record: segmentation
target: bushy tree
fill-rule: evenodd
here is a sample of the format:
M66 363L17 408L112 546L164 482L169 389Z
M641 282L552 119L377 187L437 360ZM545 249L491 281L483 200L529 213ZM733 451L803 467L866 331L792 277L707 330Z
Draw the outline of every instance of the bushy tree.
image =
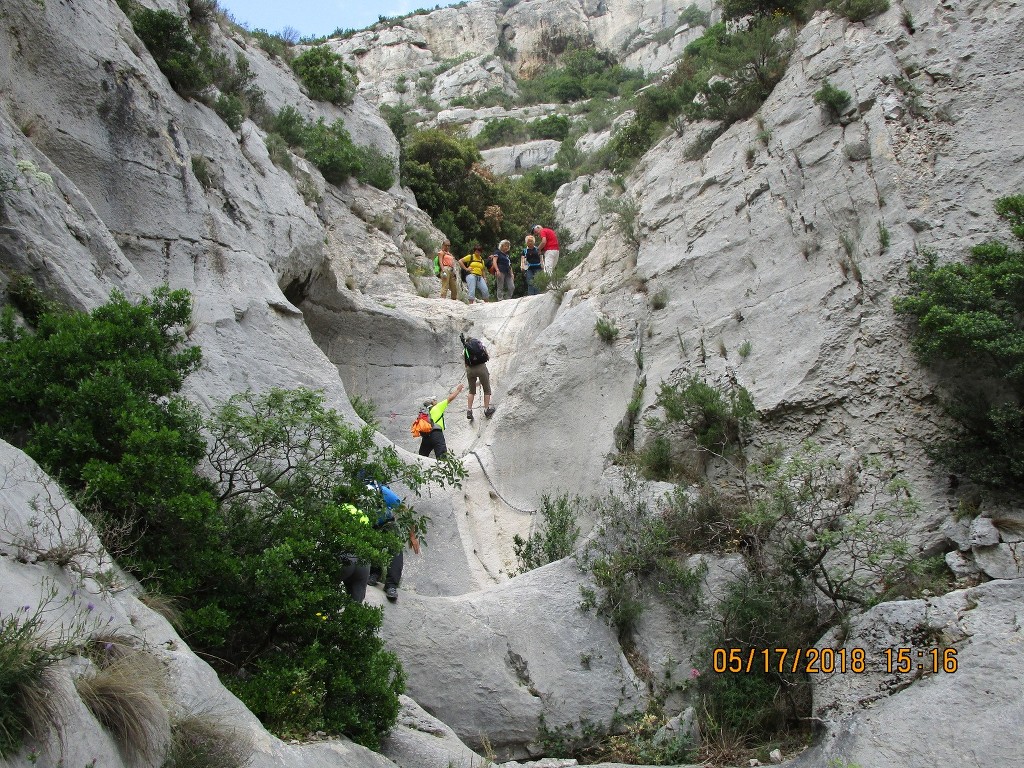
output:
M404 147L402 164L403 180L413 191L421 208L430 214L435 224L451 240L453 252L458 256L467 254L476 242L488 249L493 248L505 237L515 243L521 242L532 223L554 221L554 213L550 197L531 188L530 182L519 179L497 178L482 165L479 149L472 140L436 128L411 134Z
M211 656L232 687L271 727L281 732L301 727L343 732L374 748L395 720L404 678L396 658L385 650L378 636L381 611L352 604L340 586L345 554L386 568L390 556L401 549L404 539L389 529L376 530L372 525L384 512L381 494L366 486L369 480L398 481L417 493L428 481L451 482L461 475L456 463L435 463L425 469L403 463L393 447L377 447L371 428L353 429L324 404L322 394L313 391L272 389L261 395L249 392L234 396L216 410L207 425L212 441L208 460L225 524L218 548L204 553L202 599L191 602L185 614L194 645ZM423 532L426 522L403 506L398 512L402 532L414 523ZM309 710L297 722L292 690Z
M352 141L343 121L339 119L329 125L321 118L315 123L307 125L302 135L302 143L307 159L317 166L327 181L334 184L341 184L351 176L360 174L364 169L362 156Z
M955 391L946 405L957 426L950 438L933 449L933 454L955 471L994 489L1020 488L1024 481L1024 290L1024 250L995 240L971 248L970 262L941 265L932 253L924 266L910 270L911 292L894 302L896 311L915 320L912 342L915 353L928 366L950 361L958 365L939 369ZM1001 198L996 205L996 213L1010 224L1016 239L1024 241L1024 195Z
M352 429L315 392L272 390L264 394L243 393L220 405L204 426L196 410L175 394L200 361L199 348L184 346L192 306L187 292L162 288L135 304L116 292L109 303L88 314L48 310L39 315L34 333L18 328L9 309L0 326L0 436L23 447L72 492L86 510L125 522L135 535L125 563L151 586L182 599L183 631L195 649L208 657L226 682L272 728L285 735L328 729L375 748L395 720L404 679L400 666L378 638L381 611L351 603L339 583L344 554L382 565L403 545L399 535L372 527L383 511L383 499L368 481L398 481L417 494L427 483L457 483L464 473L457 461L436 462L424 468L402 462L394 448L376 446L371 428ZM401 529L425 530L426 520L405 504L397 513Z
M519 573L523 573L572 554L580 534L579 526L576 521L578 508L584 503L578 498L573 499L567 493L555 497L545 494L542 498L539 527L525 539L517 534L513 538L513 550L519 565Z
M354 96L357 83L355 71L350 65L345 64L342 58L325 45L318 45L307 50L292 60L291 66L307 88L310 98L339 105L351 104Z
M630 95L646 82L642 72L627 69L620 66L611 55L591 47L572 49L562 57L558 65L548 68L535 78L521 84L522 99L529 103L552 102L568 103L595 97L610 97L620 95Z
M50 312L40 316L35 334L18 330L7 316L0 340L0 434L23 449L81 499L87 507L97 507L133 527L137 535L148 532L128 561L148 574L168 564L164 546L185 534L186 520L206 517L214 507L208 484L193 473L205 450L196 410L176 395L186 376L200 365L200 349L185 346L183 328L190 322L191 302L187 292L162 288L135 304L116 291L109 302L90 313Z
M184 19L170 11L139 8L130 15L134 31L145 45L172 86L177 92L186 97L195 95L211 84L212 80L201 60L202 52L200 47L194 42Z

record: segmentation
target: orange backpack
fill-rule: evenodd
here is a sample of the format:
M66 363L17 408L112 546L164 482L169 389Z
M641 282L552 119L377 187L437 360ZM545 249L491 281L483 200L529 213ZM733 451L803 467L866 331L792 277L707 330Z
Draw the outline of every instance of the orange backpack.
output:
M420 411L411 428L412 437L420 437L433 431L433 424L427 412Z

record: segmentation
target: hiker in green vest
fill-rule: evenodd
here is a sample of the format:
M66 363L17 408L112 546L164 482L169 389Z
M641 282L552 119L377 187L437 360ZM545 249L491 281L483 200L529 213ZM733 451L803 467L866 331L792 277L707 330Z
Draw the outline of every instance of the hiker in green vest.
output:
M433 430L422 435L419 455L427 456L433 451L436 458L441 459L447 451L444 435L444 414L449 405L464 389L464 384L460 382L454 390L443 400L439 401L435 398L429 398L423 402L423 406L428 412L430 418L434 425Z

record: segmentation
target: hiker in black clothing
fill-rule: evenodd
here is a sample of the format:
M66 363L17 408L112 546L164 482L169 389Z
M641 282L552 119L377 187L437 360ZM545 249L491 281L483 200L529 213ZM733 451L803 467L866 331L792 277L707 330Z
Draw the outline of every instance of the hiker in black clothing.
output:
M501 241L496 252L491 255L490 260L496 279L496 295L498 300L505 298L512 298L514 291L514 276L509 255L511 247L510 241L506 239Z
M533 235L528 235L525 239L525 245L521 259L521 268L525 273L528 290L526 295L538 295L538 290L535 284L535 278L543 269L542 255L536 246L536 242Z
M401 498L387 486L373 480L367 487L377 491L381 494L384 504L384 509L373 526L375 530L388 529L395 532L399 531L394 511L402 502ZM404 548L393 556L387 569L384 581L384 593L389 601L396 602L398 596L397 591L402 575L404 563ZM376 586L381 579L381 570L379 566L371 566L369 574L369 585Z
M345 589L353 600L360 603L364 601L365 595L370 573L370 565L358 559L355 555L344 552L341 556L342 564L340 578ZM369 519L366 514L351 504L343 504L342 509L363 524L369 524Z
M437 459L441 459L447 451L444 435L444 413L451 401L455 399L465 386L460 382L454 390L443 400L439 401L435 398L428 398L423 404L424 409L428 412L430 419L434 426L433 430L422 435L420 447L418 453L422 456L428 456L432 451Z
M491 406L491 388L488 369L486 363L490 359L486 349L479 339L467 338L463 334L459 336L463 345L465 366L469 387L467 407L467 420L473 421L473 404L477 387L478 381L483 389L484 408L484 415L489 419L496 410Z

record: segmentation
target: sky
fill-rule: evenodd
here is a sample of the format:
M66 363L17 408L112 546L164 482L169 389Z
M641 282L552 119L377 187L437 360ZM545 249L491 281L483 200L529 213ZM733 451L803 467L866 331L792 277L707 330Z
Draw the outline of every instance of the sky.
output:
M236 22L252 29L264 29L272 33L282 31L286 26L295 29L304 37L329 35L339 28L362 29L377 21L379 16L400 16L420 8L432 8L438 4L445 6L453 4L454 0L334 0L280 0L218 0L218 5L233 15Z

